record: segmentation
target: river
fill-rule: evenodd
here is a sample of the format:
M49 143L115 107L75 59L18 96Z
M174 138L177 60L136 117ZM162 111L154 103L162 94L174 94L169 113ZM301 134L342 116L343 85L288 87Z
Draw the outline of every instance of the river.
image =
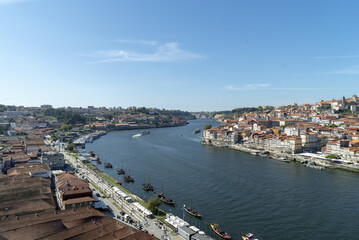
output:
M201 221L185 214L185 220L214 236L209 229L208 222L219 222L222 228L230 234L233 239L240 239L239 233L255 232L261 239L292 239L296 240L305 239L359 239L359 174L337 170L328 170L322 171L304 167L296 163L284 163L268 158L261 157L226 148L219 148L201 145L199 138L201 134L194 134L193 130L197 128L203 129L204 125L209 124L218 125L214 120L191 120L189 125L179 127L150 129L151 133L137 138L131 138L140 130L113 131L86 146L87 151L93 150L100 157L102 164L96 167L122 182L124 186L139 196L146 199L152 197L155 193L147 193L142 190L142 183L150 179L155 188L155 192L162 192L176 202L176 207L166 206L162 204L161 208L178 216L183 217L182 205L191 203L194 209L205 215ZM123 167L135 179L135 183L124 183L123 178L117 175L115 168ZM107 162L111 163L114 168L109 170L102 166Z

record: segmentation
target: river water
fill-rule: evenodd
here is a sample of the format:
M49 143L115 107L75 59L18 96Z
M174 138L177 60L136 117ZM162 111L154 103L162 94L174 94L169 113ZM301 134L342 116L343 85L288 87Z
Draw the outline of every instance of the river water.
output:
M150 129L151 133L137 138L131 138L140 130L132 130L111 132L85 147L87 151L93 150L101 159L102 165L95 164L101 170L122 182L124 186L140 197L147 199L156 195L142 191L142 183L151 180L156 192L162 192L176 202L176 207L167 206L162 204L161 208L183 218L190 223L204 230L211 236L215 237L209 229L208 222L219 222L221 227L231 235L233 239L240 239L239 233L255 232L261 239L324 239L359 239L359 174L337 170L328 170L322 171L305 167L295 163L284 163L268 158L261 157L225 148L219 148L201 145L199 138L201 134L194 134L193 130L197 128L203 129L205 124L219 125L211 120L192 120L188 126L168 128ZM189 205L191 201L193 208L205 216L200 220L184 214L181 208L184 204ZM123 183L123 177L117 176L115 168L123 167L135 179L135 183ZM107 162L111 163L114 168L109 170L102 166Z

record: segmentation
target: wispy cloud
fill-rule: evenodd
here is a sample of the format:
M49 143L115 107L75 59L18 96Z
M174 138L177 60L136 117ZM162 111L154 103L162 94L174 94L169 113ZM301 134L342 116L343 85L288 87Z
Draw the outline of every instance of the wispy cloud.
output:
M138 40L122 39L117 39L114 41L122 43L138 44L142 44L147 45L155 46L159 43L156 41L142 40Z
M342 74L355 75L359 75L359 65L355 66L353 66L346 69L339 70L331 72L328 73L330 74Z
M270 84L249 84L245 85L241 87L237 87L232 85L226 86L223 88L227 90L241 91L246 90L250 90L263 89L268 88L272 85Z
M241 91L260 90L327 90L350 89L354 89L352 88L324 88L320 87L318 88L312 87L306 88L298 87L271 87L271 84L248 84L241 87L237 87L232 85L222 87L226 90L235 91Z
M171 42L173 43L167 43L157 46L152 53L142 53L123 50L98 51L92 54L86 55L82 55L96 59L93 61L88 62L90 63L95 63L118 62L171 62L178 61L204 58L204 56L184 50L180 48L178 43ZM148 41L149 45L154 45L149 43L154 43L154 41Z
M328 56L314 57L314 59L336 59L351 58L359 58L359 55L348 55L344 56Z

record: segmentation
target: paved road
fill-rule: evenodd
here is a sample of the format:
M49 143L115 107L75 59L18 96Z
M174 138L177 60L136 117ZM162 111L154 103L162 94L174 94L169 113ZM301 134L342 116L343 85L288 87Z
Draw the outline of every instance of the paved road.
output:
M152 219L147 218L134 204L126 201L121 197L114 193L112 188L113 186L90 169L84 164L69 154L70 153L65 152L62 146L59 151L64 154L66 160L70 163L77 168L79 177L82 177L94 183L100 188L102 192L106 193L110 198L98 198L103 202L110 207L112 213L111 215L112 217L127 224L126 222L122 221L120 211L124 212L132 218L135 223L132 227L142 225L143 229L151 233L156 237L160 239L177 240L183 240L184 238L175 233L170 229L166 226L159 222L156 218ZM139 198L135 195L131 195L135 198ZM99 193L96 189L94 194ZM121 217L118 219L117 216ZM55 149L58 150L58 147Z

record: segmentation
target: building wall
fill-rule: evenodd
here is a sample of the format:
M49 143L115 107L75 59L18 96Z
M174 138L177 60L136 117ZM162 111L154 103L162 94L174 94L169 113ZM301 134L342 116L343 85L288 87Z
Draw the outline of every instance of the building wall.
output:
M52 170L60 170L64 168L64 165L65 163L63 154L59 153L43 153L41 157L41 163L46 165Z

